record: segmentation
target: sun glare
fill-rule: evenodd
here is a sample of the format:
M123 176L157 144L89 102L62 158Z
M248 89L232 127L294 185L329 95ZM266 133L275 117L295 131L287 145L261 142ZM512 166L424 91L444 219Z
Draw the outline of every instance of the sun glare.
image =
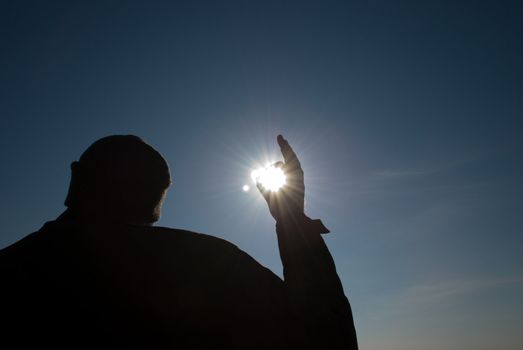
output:
M282 169L269 164L266 166L253 171L251 174L251 177L254 183L259 183L266 189L274 192L278 191L281 187L285 185L286 181L286 177Z

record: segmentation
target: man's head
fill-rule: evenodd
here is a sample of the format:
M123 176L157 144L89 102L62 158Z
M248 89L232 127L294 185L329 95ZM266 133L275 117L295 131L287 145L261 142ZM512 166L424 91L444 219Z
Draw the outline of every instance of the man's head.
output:
M99 221L142 224L151 224L159 219L163 200L167 189L171 183L169 168L164 158L153 148L138 137L131 135L115 135L102 138L91 145L82 155L79 160L71 164L72 173L70 186L65 205L78 217L85 221Z

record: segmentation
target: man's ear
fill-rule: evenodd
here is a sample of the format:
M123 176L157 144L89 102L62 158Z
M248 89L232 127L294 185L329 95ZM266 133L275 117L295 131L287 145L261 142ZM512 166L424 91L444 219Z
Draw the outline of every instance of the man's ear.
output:
M78 161L71 162L71 178L68 193L64 203L66 207L71 207L74 203L78 201L80 194L80 180L82 176L81 171L81 167Z

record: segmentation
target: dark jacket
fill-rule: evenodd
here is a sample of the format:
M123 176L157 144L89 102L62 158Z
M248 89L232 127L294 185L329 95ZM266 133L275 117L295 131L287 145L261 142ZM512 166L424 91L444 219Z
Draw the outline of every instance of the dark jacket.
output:
M302 227L278 228L278 235L284 268L285 282L234 245L221 239L188 231L165 228L124 225L80 226L65 222L56 221L48 223L37 232L0 251L0 296L2 324L0 342L10 342L18 348L112 348L247 349L338 348L357 349L350 307L344 295L331 258L319 234L312 234ZM288 239L290 231L298 231L298 243ZM306 251L311 249L315 250L313 256Z

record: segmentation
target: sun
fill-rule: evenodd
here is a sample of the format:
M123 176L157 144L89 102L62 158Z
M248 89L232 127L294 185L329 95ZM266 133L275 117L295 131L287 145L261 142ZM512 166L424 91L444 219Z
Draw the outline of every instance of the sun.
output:
M265 189L270 191L277 192L280 188L284 186L286 182L286 177L282 169L269 164L264 167L252 171L251 176L252 180L256 183L260 183Z

